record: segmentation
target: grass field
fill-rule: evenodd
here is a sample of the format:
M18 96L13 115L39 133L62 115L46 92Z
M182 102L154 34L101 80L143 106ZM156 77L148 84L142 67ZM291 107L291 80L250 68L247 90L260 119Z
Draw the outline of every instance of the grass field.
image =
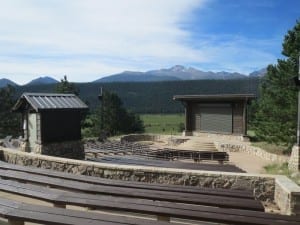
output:
M169 134L179 134L184 129L184 114L144 114L140 115L140 117L143 121L145 126L145 133ZM183 129L180 129L180 127L183 128Z
M258 141L254 131L252 130L248 130L247 133L250 138L251 142L251 145L257 147L261 148L270 153L282 155L286 155L291 153L289 152L291 152L289 148L286 144L282 143L274 144L276 143L268 143L264 141Z

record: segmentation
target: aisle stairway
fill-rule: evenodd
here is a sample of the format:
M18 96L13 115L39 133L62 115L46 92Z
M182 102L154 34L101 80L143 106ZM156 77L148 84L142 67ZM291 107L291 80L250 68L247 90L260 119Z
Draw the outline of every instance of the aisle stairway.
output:
M206 139L208 138L196 137L189 137L189 140L177 146L176 147L176 148L181 149L193 150L206 151L217 151L217 150L212 140Z

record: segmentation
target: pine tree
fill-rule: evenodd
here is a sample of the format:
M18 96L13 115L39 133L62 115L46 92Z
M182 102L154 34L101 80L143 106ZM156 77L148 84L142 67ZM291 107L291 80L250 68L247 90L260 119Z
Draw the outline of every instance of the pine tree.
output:
M15 102L14 97L15 91L13 87L12 86L8 86L1 89L0 90L0 138L2 138L9 135L16 136L20 135L20 130L21 132L20 125L20 117L19 115L15 113L11 113L11 110Z
M285 143L290 147L295 143L296 137L297 113L297 89L293 81L293 77L297 76L299 63L298 61L300 49L300 24L298 21L294 28L287 33L284 39L282 53L287 59L279 59L276 65L268 65L266 76L262 79L260 89L260 98L258 102L256 115L255 116L255 132L259 139L274 143Z
M97 109L96 113L91 115L87 119L87 121L93 121L88 124L92 124L92 131L88 134L96 135L100 135L104 131L109 136L120 134L125 134L129 133L142 132L144 131L144 126L142 121L139 116L131 112L129 112L124 108L121 100L117 94L106 91L103 93L101 107Z
M78 96L80 91L79 90L75 85L74 83L70 83L67 79L67 78L66 74L63 79L61 79L60 83L57 84L55 88L55 92L59 93L74 94Z

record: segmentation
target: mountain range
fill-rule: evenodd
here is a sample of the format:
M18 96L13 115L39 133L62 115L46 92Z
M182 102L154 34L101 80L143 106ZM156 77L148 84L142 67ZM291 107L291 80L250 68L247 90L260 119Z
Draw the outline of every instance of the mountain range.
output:
M0 88L6 87L8 85L16 86L17 84L10 80L5 78L1 79L0 80Z
M44 77L40 77L33 80L26 84L27 85L33 85L48 84L54 84L60 82L55 79L51 77L47 76Z
M213 72L209 71L207 72L195 69L196 68L188 67L188 68L180 65L176 65L168 69L153 70L145 72L126 71L121 73L104 77L94 81L96 83L100 82L104 83L105 82L148 82L159 81L182 80L219 80L238 79L242 79L247 77L247 75L235 72L231 73L222 71L223 72ZM252 72L248 75L255 76L262 76L266 73L266 68L261 70Z
M222 71L223 72L213 72L209 71L207 72L203 71L190 67L185 67L180 65L176 65L168 69L153 70L145 72L127 71L117 74L106 76L92 82L95 83L99 83L122 82L144 82L165 81L188 80L224 80L241 79L249 77L262 77L266 72L266 68L250 73L247 77L247 75L235 72L231 73ZM54 84L60 82L53 78L48 76L36 78L23 86L37 85L44 84ZM9 79L4 78L0 80L0 88L8 85L17 86L17 84Z
M22 86L30 86L37 85L50 84L54 84L60 82L49 76L44 76L46 77L40 77L33 80ZM8 85L15 86L19 86L18 84L14 82L9 79L5 78L1 78L3 79L0 79L0 88L6 87Z
M267 68L262 68L264 69L261 69L257 71L255 71L249 74L249 77L260 77L264 76L267 72Z

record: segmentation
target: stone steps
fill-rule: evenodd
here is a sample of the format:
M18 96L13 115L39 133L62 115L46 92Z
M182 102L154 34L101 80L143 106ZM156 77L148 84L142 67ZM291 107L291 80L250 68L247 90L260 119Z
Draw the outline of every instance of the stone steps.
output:
M214 143L208 140L191 139L177 146L178 149L186 149L202 151L217 151L216 147L215 147Z

